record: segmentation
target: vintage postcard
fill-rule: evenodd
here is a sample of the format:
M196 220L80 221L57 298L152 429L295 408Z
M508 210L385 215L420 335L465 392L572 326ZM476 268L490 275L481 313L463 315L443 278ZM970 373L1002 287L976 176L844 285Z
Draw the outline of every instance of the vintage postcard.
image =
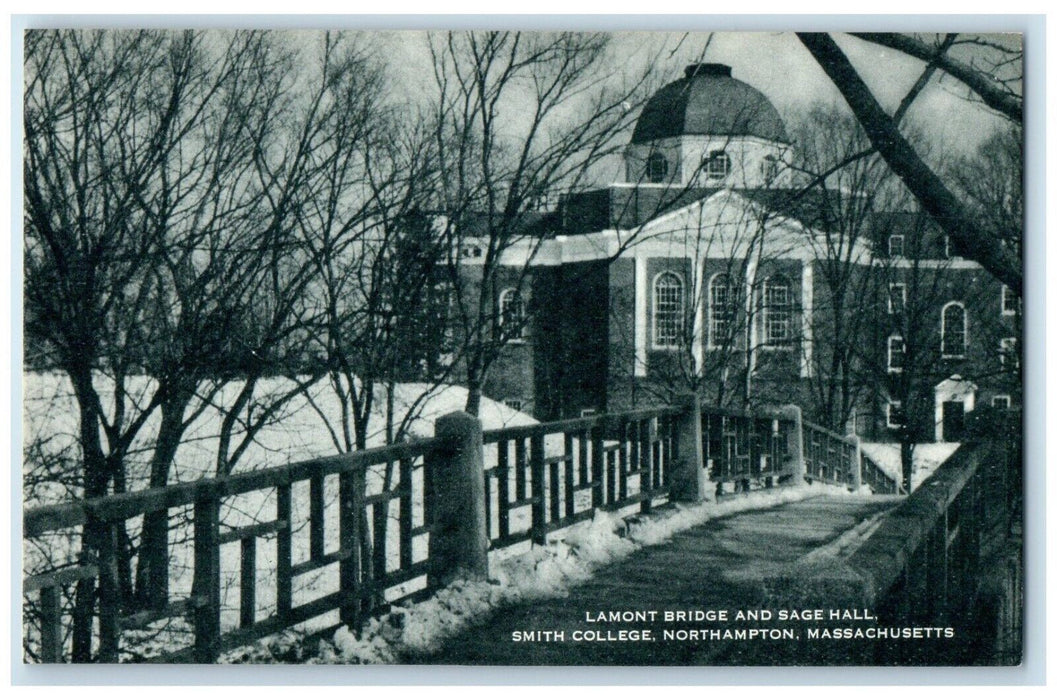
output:
M22 40L23 421L21 626L23 663L380 664L518 666L1017 666L1023 659L1022 344L1024 281L1023 35L1006 33L607 32L69 28L29 28Z

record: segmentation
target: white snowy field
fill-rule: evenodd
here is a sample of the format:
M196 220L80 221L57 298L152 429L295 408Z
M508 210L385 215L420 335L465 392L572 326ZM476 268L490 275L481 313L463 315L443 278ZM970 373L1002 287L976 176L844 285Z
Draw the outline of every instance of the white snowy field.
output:
M328 382L323 381L291 400L256 436L235 467L235 471L248 471L337 454L340 450L331 433L341 435L341 414L339 397ZM23 373L23 443L27 456L23 466L24 472L38 467L41 460L32 458L35 450L44 458L63 459L71 467L76 467L78 424L76 402L67 377L60 373ZM189 426L173 462L170 484L212 476L216 461L222 408L231 405L242 387L241 381L228 384ZM432 437L435 419L465 406L467 389L451 385L433 386L421 383L397 384L394 391L394 422L400 422L417 401L417 413L409 424L410 437ZM160 417L155 411L129 449L128 466L130 490L145 488L151 449L157 434ZM537 423L532 417L485 397L481 401L479 416L484 430ZM377 388L366 443L370 447L384 444L386 419L384 390ZM25 507L61 502L78 494L41 484L23 495ZM155 386L151 378L141 376L130 379L127 390L136 403L144 406ZM287 392L295 386L288 378L262 379L257 393L263 397ZM111 382L101 374L96 380L105 404ZM236 432L233 442L241 439L242 433Z
M59 373L27 373L23 375L24 475L29 486L23 494L26 508L78 498L78 490L47 479L44 465L76 470L78 461L76 403L68 380ZM250 471L339 453L331 432L340 433L340 402L330 385L321 381L304 396L295 397L278 416L257 434L234 471ZM213 476L219 440L218 433L222 407L230 405L242 385L231 384L190 425L175 458L169 483L183 482ZM464 387L397 384L394 393L394 421L401 421L415 402L419 404L408 429L412 437L432 437L435 418L464 408L467 393ZM170 509L170 601L189 596L194 571L189 507ZM72 563L78 548L77 532L68 530L23 543L23 570L26 575ZM275 519L276 490L267 489L223 499L221 509L222 530ZM174 618L141 631L127 631L126 641L138 640L135 653L146 656L187 645L191 631L183 618ZM238 541L221 546L222 628L233 629L238 623L241 550ZM258 620L275 611L276 541L274 535L258 539L256 592ZM127 457L130 489L146 488L151 447L158 430L159 416L154 416L142 428ZM308 518L309 504L308 482L292 486L293 563L309 560ZM310 601L337 589L337 564L296 577L294 589L294 606ZM479 416L485 429L536 424L533 418L487 398L482 398ZM337 476L324 480L325 552L337 551ZM384 444L386 398L380 390L375 400L368 446ZM390 570L398 559L398 503L391 504L387 534ZM150 379L141 377L129 382L129 392L141 406L154 388ZM262 382L261 393L283 393L293 386L289 380L275 379ZM382 489L384 465L368 472L368 495ZM422 494L421 470L416 470L414 481L415 509L420 525ZM425 556L426 537L417 537L412 544L415 561ZM129 533L135 538L140 525L139 518L128 522ZM514 529L523 529L524 512L518 511ZM98 377L99 386L105 393L107 378ZM485 454L493 465L494 455Z
M913 454L914 467L911 488L915 489L958 449L961 443L920 443L915 446ZM886 474L902 483L902 467L900 453L900 445L896 443L869 443L863 442L861 446L863 453L875 461Z

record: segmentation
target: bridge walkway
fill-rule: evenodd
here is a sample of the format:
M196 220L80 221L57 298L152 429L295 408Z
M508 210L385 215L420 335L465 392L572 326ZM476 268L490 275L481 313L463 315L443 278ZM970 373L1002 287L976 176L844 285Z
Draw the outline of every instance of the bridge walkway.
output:
M663 611L688 610L748 610L759 609L781 591L768 591L767 580L794 572L803 564L847 556L874 523L903 499L896 497L835 497L821 496L764 510L747 511L720 518L674 535L668 542L640 549L625 559L600 569L592 579L574 588L566 598L528 602L499 610L488 619L451 638L438 654L408 660L414 663L506 665L717 665L755 663L778 663L802 642L772 642L663 640L663 629L707 629L770 628L782 626L775 622L731 623L704 622L671 624L662 623ZM616 632L621 629L652 629L656 641L573 641L573 631ZM606 611L658 611L655 622L605 623L587 621ZM514 641L517 632L553 633L563 632L564 641ZM801 657L796 663L811 663L811 659Z

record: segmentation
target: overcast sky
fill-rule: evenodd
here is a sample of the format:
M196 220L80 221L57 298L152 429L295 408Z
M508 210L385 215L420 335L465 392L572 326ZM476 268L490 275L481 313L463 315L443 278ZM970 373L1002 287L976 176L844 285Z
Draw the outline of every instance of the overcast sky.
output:
M788 124L807 111L813 102L827 102L846 106L838 91L793 33L773 32L747 33L713 33L696 32L692 33L618 33L614 38L617 51L630 70L647 55L662 49L674 77L681 77L684 65L700 60L703 52L705 61L725 63L733 67L733 76L759 89L771 100ZM965 101L965 88L946 75L940 83L935 76L929 86L916 100L907 118L913 124L926 130L938 144L968 153L992 133L1002 120L985 107ZM873 92L886 108L892 111L921 73L924 64L903 54L844 35L837 35L838 41ZM426 91L430 77L429 60L422 33L400 32L381 37L393 59L393 70L408 87L410 100ZM1019 35L1004 35L995 39L1018 44Z

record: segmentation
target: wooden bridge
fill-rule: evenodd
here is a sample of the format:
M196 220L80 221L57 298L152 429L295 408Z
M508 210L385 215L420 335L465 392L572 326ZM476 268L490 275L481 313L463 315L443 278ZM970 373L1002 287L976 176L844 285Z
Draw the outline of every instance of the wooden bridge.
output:
M22 536L40 550L56 542L77 543L66 561L49 560L22 582L26 660L43 662L212 661L221 653L302 623L358 629L366 618L425 597L459 577L488 577L489 551L545 542L549 534L608 510L663 518L670 502L695 502L757 489L823 482L872 497L819 499L717 521L679 535L667 547L646 549L574 592L574 602L527 606L502 616L502 622L469 633L426 662L535 663L774 663L777 656L748 659L683 644L679 647L598 644L575 655L541 644L494 644L515 628L559 630L574 623L560 616L594 610L593 599L619 609L720 606L803 605L821 591L851 608L871 607L902 621L920 614L944 619L975 594L988 531L1008 533L1019 483L1006 458L989 448L965 446L914 497L900 498L898 483L862 454L855 438L845 438L801 419L799 408L750 413L700 406L693 399L682 405L483 432L475 418L456 413L438 420L435 438L224 477L25 511ZM146 604L133 602L121 575L133 553L120 551L147 515L168 519L174 532L163 585L156 586ZM838 545L866 521L882 523L843 560ZM820 546L832 555L825 573L803 568ZM137 647L138 640L161 636L169 640L166 651L152 655ZM245 521L246 499L275 516Z

